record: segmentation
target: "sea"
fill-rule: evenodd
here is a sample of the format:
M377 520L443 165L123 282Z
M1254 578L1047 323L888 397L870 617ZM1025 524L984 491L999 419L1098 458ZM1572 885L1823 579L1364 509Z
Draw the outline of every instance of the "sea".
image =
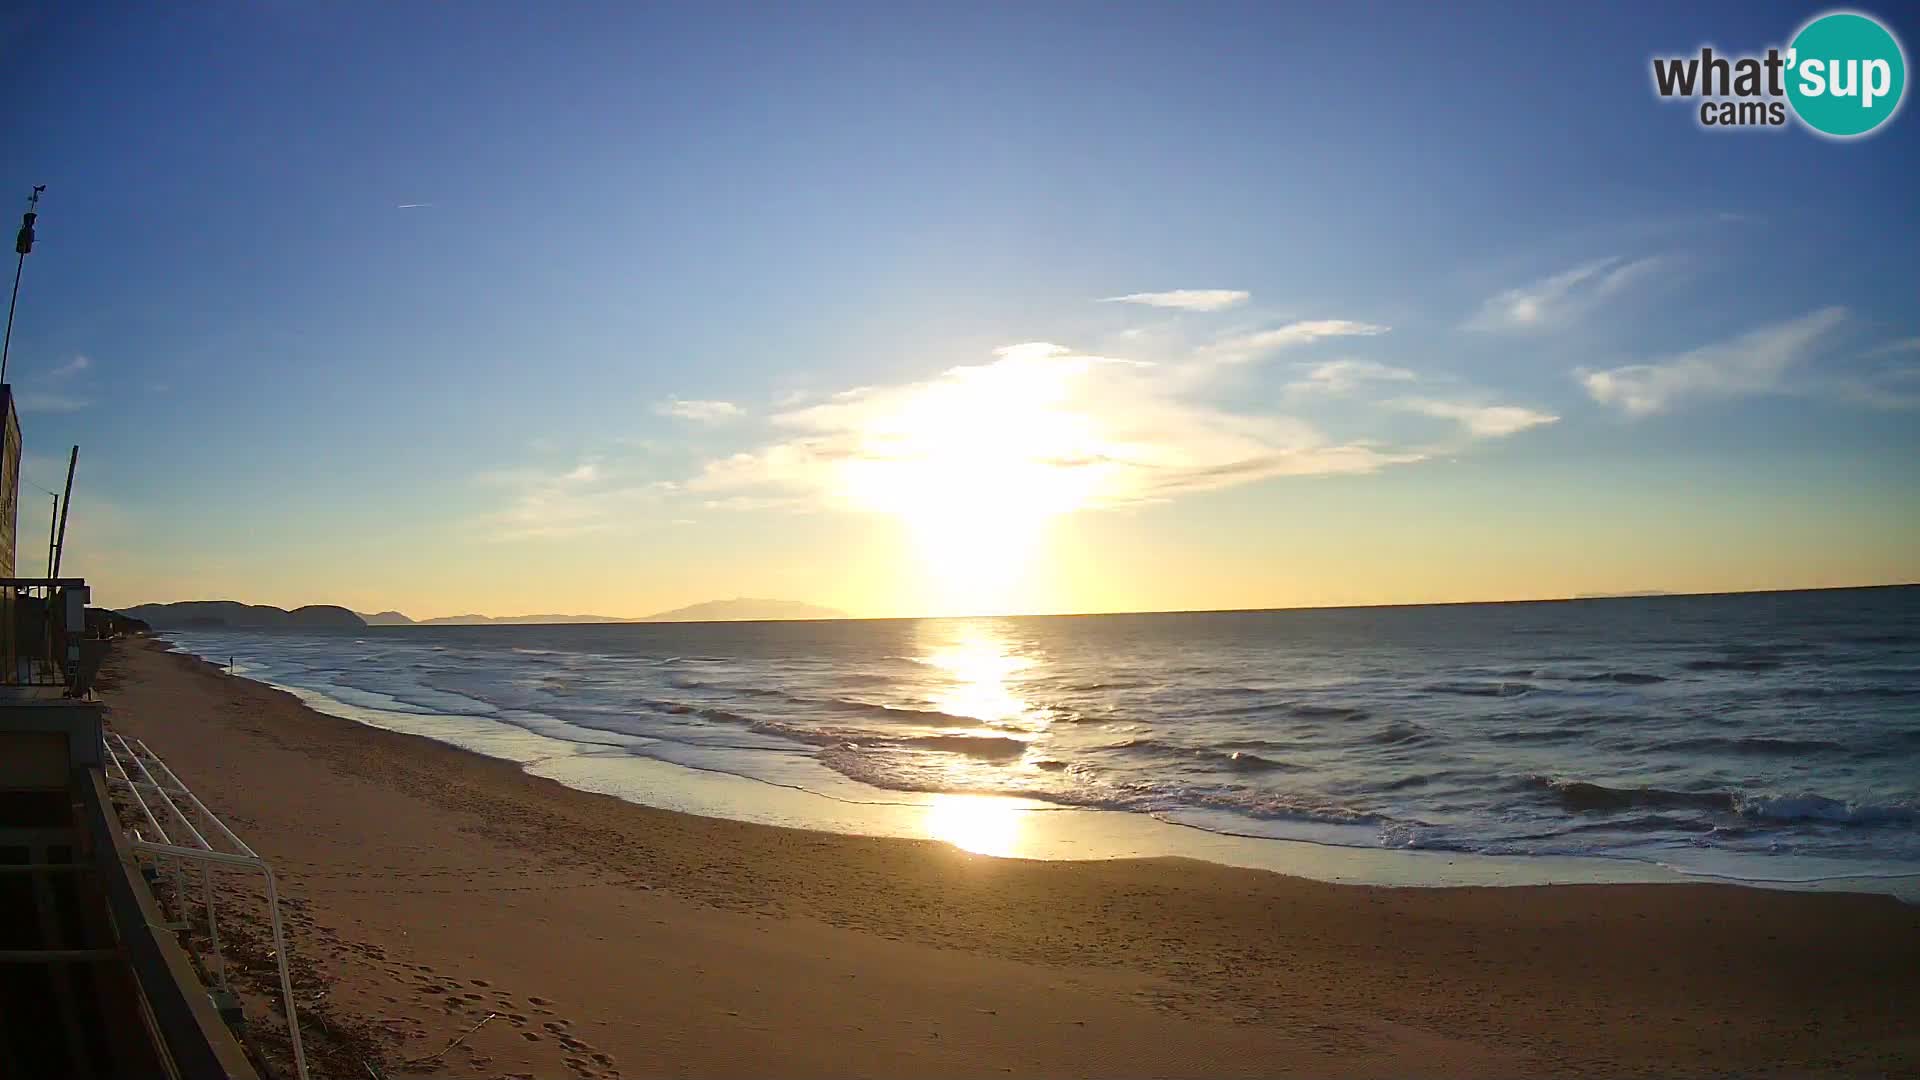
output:
M333 632L175 631L179 648L292 692L324 711L517 759L534 772L567 758L585 783L638 801L723 814L761 801L731 796L687 801L682 790L707 778L781 793L779 824L900 833L884 812L865 818L848 808L946 807L930 817L951 824L953 800L1036 811L1084 810L1157 827L1150 854L1206 853L1228 836L1241 852L1264 845L1448 855L1447 866L1482 857L1504 866L1602 864L1627 877L1697 876L1763 883L1839 882L1911 895L1920 881L1920 587L1344 609L760 623L404 626ZM962 826L948 838L991 854L1023 854L1004 825Z

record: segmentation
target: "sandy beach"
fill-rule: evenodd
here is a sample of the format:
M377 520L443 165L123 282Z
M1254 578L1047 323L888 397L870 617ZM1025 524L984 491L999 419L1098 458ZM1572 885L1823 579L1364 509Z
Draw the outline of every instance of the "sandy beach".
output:
M451 1077L1190 1075L1518 1076L1543 1074L1906 1074L1920 1068L1920 910L1884 896L1794 893L1704 884L1401 889L1331 884L1180 859L1064 863L990 859L933 842L815 833L678 814L566 788L494 759L310 711L293 697L145 642L119 646L106 667L111 725L148 743L282 875L317 1076L401 1075L494 1013L453 1050L412 1069ZM247 1004L262 1045L271 1045L271 995L253 992ZM241 953L258 929L238 922L228 932ZM233 881L230 902L246 907L249 883Z

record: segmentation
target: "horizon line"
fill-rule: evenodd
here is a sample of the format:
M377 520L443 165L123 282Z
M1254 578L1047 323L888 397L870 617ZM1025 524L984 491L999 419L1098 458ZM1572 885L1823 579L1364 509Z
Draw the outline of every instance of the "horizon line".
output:
M702 623L888 621L997 618L1020 619L1153 615L1187 615L1356 610L1591 602L1602 601L1703 598L1713 597L1910 588L1920 587L1920 580L1846 585L1716 590L1695 592L1654 590L1548 597L1301 605L1231 608L1181 608L1062 612L889 615L848 615L807 618L662 620L656 617L679 609L642 616L567 616L552 612L515 615L482 615L474 612L414 619L394 609L370 613L337 604L309 604L278 610L291 611L309 607L335 607L365 619L368 614L394 613L410 619L408 624L384 624L389 628L426 625L435 620L476 617L498 622L547 615L572 620L559 623L516 622L511 625L617 625L660 622L698 624ZM130 608L188 603L236 603L252 607L278 607L219 599L160 602L103 609L124 615ZM681 606L692 607L712 601ZM369 630L382 624L368 624ZM488 623L464 624L482 626Z

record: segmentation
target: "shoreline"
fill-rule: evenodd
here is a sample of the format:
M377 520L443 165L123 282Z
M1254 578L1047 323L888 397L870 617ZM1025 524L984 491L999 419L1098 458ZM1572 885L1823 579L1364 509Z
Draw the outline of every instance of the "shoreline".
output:
M1337 884L1174 857L1071 862L981 857L935 841L816 832L677 813L568 787L509 762L311 710L287 693L234 677L199 659L142 643L110 657L112 723L147 742L277 868L305 921L290 949L314 955L334 1006L394 1035L395 1053L431 1052L501 1002L504 1017L473 1035L462 1075L671 1073L843 1075L1110 1074L1518 1075L1560 1070L1734 1073L1775 1066L1817 1071L1902 1070L1920 1065L1920 1038L1908 1030L1910 1002L1920 999L1920 913L1885 895L1791 892L1717 884L1393 888Z
M1410 887L1493 885L1712 883L1796 891L1881 893L1920 904L1920 870L1860 871L1847 867L1817 873L1817 861L1803 858L1766 876L1753 873L1761 857L1703 849L1686 853L1690 863L1627 855L1501 854L1405 847L1237 832L1131 811L1057 803L1029 797L904 791L874 787L836 775L828 787L810 787L624 752L599 753L501 721L388 710L341 700L318 690L253 678L244 665L234 676L292 695L317 712L376 729L401 733L508 762L577 790L612 796L643 806L735 821L862 836L943 840L978 854L1027 859L1082 861L1120 858L1173 857L1341 883ZM168 648L219 668L218 664L162 637Z

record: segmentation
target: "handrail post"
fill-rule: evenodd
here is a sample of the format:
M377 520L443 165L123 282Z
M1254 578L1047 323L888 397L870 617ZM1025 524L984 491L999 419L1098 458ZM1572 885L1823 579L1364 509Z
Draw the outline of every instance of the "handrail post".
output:
M108 777L126 785L143 817L161 838L159 844L134 837L131 847L159 859L172 859L177 867L190 860L203 863L203 886L212 952L220 953L212 878L215 864L256 869L265 876L269 921L297 1080L309 1080L280 906L277 879L270 865L221 822L141 740L134 740L143 754L169 779L209 827L246 854L217 851L174 800L168 788L161 784L142 756L117 732L102 734ZM151 788L199 846L175 845L140 791L142 787ZM186 909L181 889L184 873L175 872L176 904L183 913ZM223 956L218 977L222 988L228 987ZM144 781L135 779L125 765L129 758Z
M266 877L271 928L280 975L289 1034L300 1080L307 1080L305 1060L282 928L279 909L276 879L270 867L263 861L259 864Z

